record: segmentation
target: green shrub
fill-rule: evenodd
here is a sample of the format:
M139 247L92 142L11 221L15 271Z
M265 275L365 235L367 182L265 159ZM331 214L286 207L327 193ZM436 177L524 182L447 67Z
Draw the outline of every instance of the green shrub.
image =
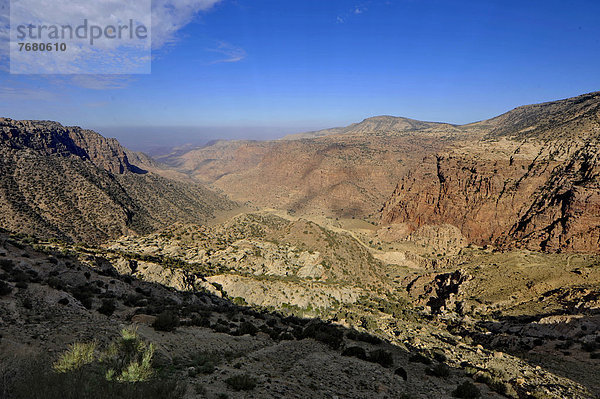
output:
M218 333L222 333L229 334L230 332L230 328L227 326L221 324L217 324L213 326L213 330Z
M180 325L179 318L174 312L170 311L163 311L157 318L152 325L155 330L169 332L174 330Z
M26 282L20 281L15 284L16 289L17 288L22 289L26 289L28 288L28 284Z
M14 263L12 260L8 259L0 259L0 268L7 272L8 273L10 273L14 267Z
M121 383L107 380L97 365L88 365L75 372L57 373L50 368L45 360L36 359L30 364L17 365L14 374L14 378L7 381L0 391L5 394L7 398L16 399L31 399L35 398L54 399L175 399L182 398L186 388L174 380L165 378L152 380L147 382L129 383Z
M97 342L92 342L90 343L77 343L70 345L69 349L64 353L60 357L53 365L54 370L59 373L64 373L80 369L85 365L92 363L95 359L94 353L97 346Z
M587 352L593 352L597 350L598 348L598 344L595 342L585 342L581 344L582 351L583 350Z
M453 396L459 398L468 399L472 399L479 398L481 395L479 388L474 384L469 381L465 381L457 387L453 392Z
M406 370L402 367L398 367L395 371L394 373L402 378L403 378L404 381L407 381L408 376Z
M61 280L56 277L50 277L49 279L48 277L47 283L50 287L55 289L58 290L64 291L66 288L66 284Z
M192 318L190 324L194 326L205 327L207 328L210 327L210 315L198 315L196 314L192 316Z
M105 375L107 380L111 381L115 380L119 382L139 382L148 381L153 375L152 361L155 349L152 343L148 344L141 340L134 328L121 330L121 336L111 344L107 351L102 356L102 362L108 366Z
M26 283L30 282L30 278L28 274L24 272L19 270L20 271L14 271L12 276L12 280L18 283Z
M282 332L275 338L281 341L286 340L294 340L294 335L288 332Z
M240 326L237 331L239 335L244 335L248 334L254 336L259 331L258 328L251 323L247 322L243 322Z
M216 355L206 352L200 352L194 356L192 361L192 365L197 373L204 374L211 374L215 371L216 363L215 359Z
M72 289L71 293L75 299L76 299L87 309L91 309L93 304L94 292L91 287L82 285Z
M225 380L226 384L236 391L244 391L251 390L255 388L257 384L257 380L253 377L247 374L240 374L230 377Z

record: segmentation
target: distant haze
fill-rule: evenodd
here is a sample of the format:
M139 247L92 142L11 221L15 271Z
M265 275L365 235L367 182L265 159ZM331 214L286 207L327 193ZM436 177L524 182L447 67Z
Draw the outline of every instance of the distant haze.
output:
M211 141L219 139L236 140L268 140L277 139L289 134L299 133L331 127L327 126L285 127L261 127L257 126L247 127L211 127L207 126L197 127L170 127L166 126L158 127L127 126L121 127L99 127L91 127L91 128L106 137L116 138L126 147L134 151L142 151L154 156L167 154L176 147L189 146L202 146Z

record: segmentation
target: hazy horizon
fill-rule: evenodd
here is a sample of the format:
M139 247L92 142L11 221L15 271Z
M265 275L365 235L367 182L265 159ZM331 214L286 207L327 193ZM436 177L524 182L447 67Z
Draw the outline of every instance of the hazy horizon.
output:
M274 1L192 0L184 6L169 0L154 5L167 7L153 18L152 74L143 75L9 75L6 37L0 36L0 115L18 119L45 119L92 128L113 126L200 126L202 139L257 136L271 138L291 133L351 124L376 115L396 115L421 120L462 124L493 117L521 105L572 97L600 89L600 76L596 67L600 62L599 3L581 0L576 2L538 1L442 2L437 0L392 2L387 0L278 2ZM0 0L0 30L8 28L8 0ZM138 139L126 137L122 128L117 137L136 146ZM212 135L210 127L235 126ZM261 136L255 127L273 127ZM134 129L127 130L139 138Z
M305 129L298 130L288 127L258 126L231 126L227 127L221 126L93 126L89 127L81 126L95 131L106 137L118 139L121 144L131 150L144 152L154 156L166 155L172 149L184 146L203 146L214 140L276 140L290 134L319 130L325 128L305 126Z

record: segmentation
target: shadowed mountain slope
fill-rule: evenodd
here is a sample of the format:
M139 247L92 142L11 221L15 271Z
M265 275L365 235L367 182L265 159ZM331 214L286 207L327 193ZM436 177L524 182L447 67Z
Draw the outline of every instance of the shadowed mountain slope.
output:
M229 201L201 186L167 179L131 163L128 151L113 139L107 139L92 131L67 127L54 122L0 120L0 223L6 228L47 238L56 238L80 241L99 241L134 233L147 233L176 221L200 223L209 219L215 210L232 206ZM132 154L135 160L149 159L142 155Z

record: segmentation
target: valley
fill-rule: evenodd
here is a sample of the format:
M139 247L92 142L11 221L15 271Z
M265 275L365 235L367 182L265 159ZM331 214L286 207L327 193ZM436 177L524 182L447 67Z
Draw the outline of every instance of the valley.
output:
M310 397L405 398L478 397L493 398L592 398L600 396L600 322L600 93L591 93L575 98L521 107L492 119L461 126L386 116L370 118L351 126L290 136L274 141L217 141L206 146L153 159L89 131L52 122L0 120L0 211L1 235L0 358L2 364L27 362L46 353L45 362L66 350L69 343L94 340L107 345L126 325L137 324L139 337L157 344L155 373L181 389L180 397L304 397L310 388ZM238 388L228 378L242 375L249 388ZM22 392L23 385L3 384L0 391ZM16 369L6 366L0 372L6 382ZM161 331L160 317L174 324Z

